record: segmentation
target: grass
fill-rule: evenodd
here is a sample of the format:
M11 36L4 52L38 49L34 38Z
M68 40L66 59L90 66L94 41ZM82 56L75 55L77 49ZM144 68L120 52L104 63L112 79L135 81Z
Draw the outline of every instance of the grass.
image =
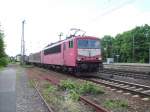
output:
M58 90L57 89L56 87L51 85L47 83L44 85L44 94L54 93Z
M60 88L64 90L73 90L77 88L78 84L76 83L74 82L76 81L68 80L61 80L60 84Z
M22 67L27 68L32 68L34 66L32 65L23 64L22 66L21 64Z
M69 94L70 98L76 101L80 100L79 99L80 94L81 95L90 94L95 94L93 95L99 94L103 94L104 92L103 88L102 88L91 82L86 81L82 83L76 82L78 81L66 80L62 80L60 84L60 88L63 90L67 91Z
M71 99L73 98L69 98L72 96L68 96L71 94L67 95L69 94L63 95L59 95L61 94L59 93L64 91L60 91L60 88L56 86L54 86L50 84L47 82L43 85L43 91L42 93L47 102L54 106L54 105L57 106L56 111L60 112L64 111L71 112L80 112L79 109L80 111L78 104ZM74 95L76 94L72 94L70 95Z
M28 83L29 87L34 88L35 82L34 80L30 79L29 79Z
M79 105L77 103L70 99L64 101L62 107L64 108L62 109L66 111L64 112L82 112L80 111L81 109L80 110ZM83 111L83 110L82 109L82 111Z
M18 62L12 61L7 64L18 64Z
M0 66L0 70L1 72L4 68L5 67Z
M48 102L50 98L49 99L49 94L56 94L57 89L58 88L52 85L47 82L45 82L45 84L43 86L43 94Z
M103 105L105 105L103 106L110 109L123 108L128 108L128 102L123 100L106 100Z
M88 81L84 82L81 86L82 87L78 86L81 87L79 89L81 94L87 94L85 93L92 94L103 94L104 92L103 88L102 88L99 86L98 86L95 84L91 82L86 82Z

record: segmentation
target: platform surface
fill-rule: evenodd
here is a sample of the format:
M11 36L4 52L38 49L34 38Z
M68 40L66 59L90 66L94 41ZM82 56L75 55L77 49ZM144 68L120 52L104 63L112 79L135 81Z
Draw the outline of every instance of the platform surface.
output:
M0 112L16 112L16 90L15 92L16 84L16 72L13 68L9 68L9 67L1 71L0 72Z

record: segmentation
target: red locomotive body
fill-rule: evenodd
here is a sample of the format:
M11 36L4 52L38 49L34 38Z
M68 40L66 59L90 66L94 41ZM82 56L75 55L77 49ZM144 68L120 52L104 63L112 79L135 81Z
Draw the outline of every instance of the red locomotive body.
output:
M34 55L34 56L29 56L29 61L32 63L37 64L37 63L41 66L42 66L55 69L59 69L65 71L79 72L83 71L85 72L94 71L98 71L100 67L101 69L102 67L102 63L101 48L100 39L96 38L97 37L85 36L78 36L72 35L71 37L66 39L50 45L44 48L40 53L35 53L39 56L35 56L36 55L34 54L31 54ZM40 60L39 58L33 59L31 61L30 57L40 57ZM34 60L38 59L37 60L37 61Z

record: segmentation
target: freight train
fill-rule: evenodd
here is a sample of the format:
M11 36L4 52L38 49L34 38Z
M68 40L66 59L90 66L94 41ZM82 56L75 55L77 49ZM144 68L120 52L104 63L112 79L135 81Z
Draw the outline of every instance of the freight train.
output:
M30 54L28 59L28 63L36 65L40 67L57 70L71 72L75 73L80 72L94 72L98 71L103 68L102 59L101 48L101 44L100 39L92 36L78 35L76 35L77 32L82 30L76 30L76 32L75 33L64 40L59 41L55 43L53 43L47 46L42 50L36 53Z

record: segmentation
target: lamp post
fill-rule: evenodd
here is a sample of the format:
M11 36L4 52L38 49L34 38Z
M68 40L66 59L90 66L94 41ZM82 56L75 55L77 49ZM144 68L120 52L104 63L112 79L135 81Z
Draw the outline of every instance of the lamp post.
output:
M135 51L134 47L135 41L134 43L135 40L134 35L133 33L132 44L132 48L133 46L132 51L132 63L134 63L134 57Z
M58 36L59 36L59 41L61 41L61 38L63 35L62 31Z
M22 31L21 44L21 64L24 64L24 59L25 51L25 47L24 34L24 26L25 20L23 20L22 23Z
M109 40L104 40L105 44L106 42L106 47L104 48L106 55L106 61L107 63L107 58L109 58L109 53L108 49L109 45Z
M148 30L147 28L146 30L146 34L145 35L148 41L149 52L148 50L149 54L148 52L149 56L149 65L150 63L150 43L148 37L149 37Z
M107 60L107 55L106 51L107 53L107 48L104 48L104 50L106 54L105 53L106 62Z
M117 64L119 61L119 56L121 55L116 55L117 59Z
M150 41L149 43L149 65L150 63Z

